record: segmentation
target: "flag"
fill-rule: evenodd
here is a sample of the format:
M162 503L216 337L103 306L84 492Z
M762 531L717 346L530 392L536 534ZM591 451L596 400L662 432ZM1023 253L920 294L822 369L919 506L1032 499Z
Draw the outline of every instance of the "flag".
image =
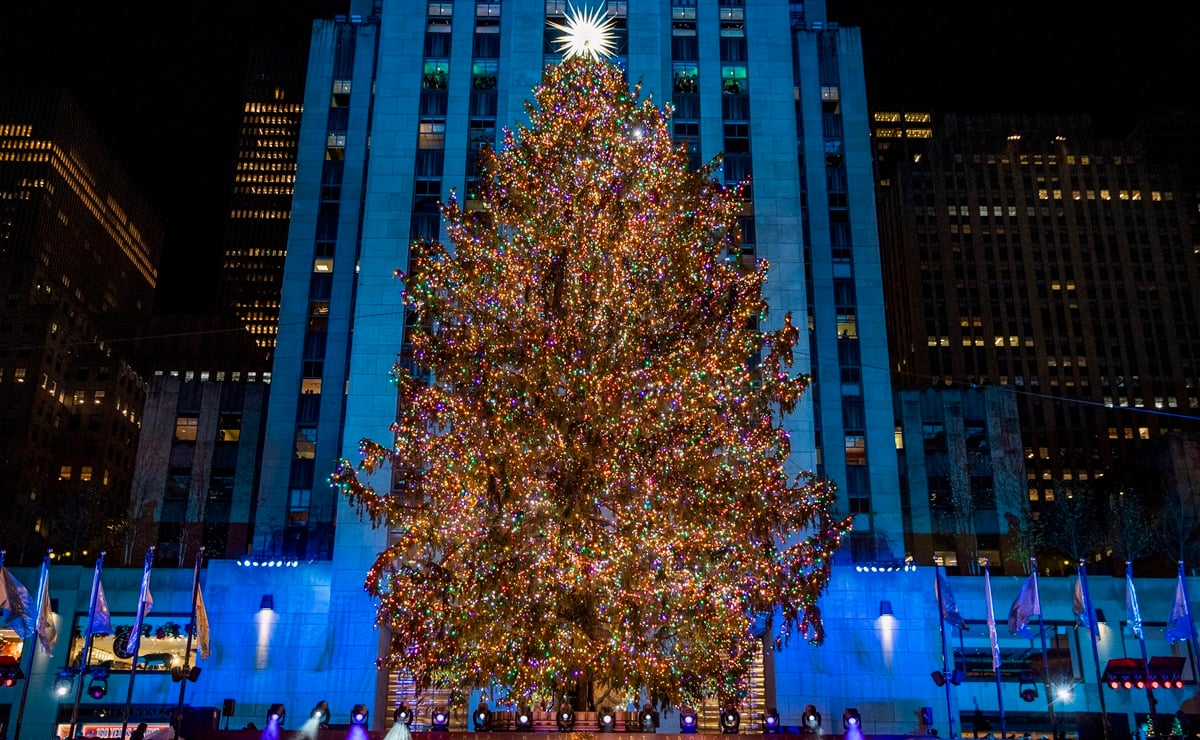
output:
M1136 592L1132 579L1132 565L1127 560L1126 567L1126 587L1127 624L1131 633L1138 638L1144 638L1142 623Z
M43 564L40 593L40 607L36 630L39 645L44 655L52 655L57 639L57 629L54 622L49 591L48 578L49 563L47 559Z
M96 580L97 592L95 600L95 609L91 617L88 631L90 635L105 634L113 634L111 623L110 615L102 584L99 580Z
M984 568L985 582L985 594L987 605L987 620L992 656L992 662L994 671L999 672L1001 665L1000 651L998 643L998 639L990 580L990 569Z
M966 629L963 619L959 612L949 584L940 570L937 574L937 589L940 600L941 615L945 622L962 630Z
M153 599L149 588L149 584L153 550L151 549L146 558L139 598L138 612L135 618L131 633L127 643L126 651L131 655L136 657L139 653L141 635L144 618L151 610L153 606Z
M1165 632L1166 639L1172 644L1181 640L1189 640L1195 638L1197 634L1191 615L1183 580L1182 567L1177 580L1176 592Z
M197 588L197 601L195 617L196 632L200 656L203 659L208 659L211 654L210 629L208 617L201 590Z
M31 597L27 590L11 573L7 568L0 567L0 619L22 639L28 638L35 632L34 607Z
M1084 594L1084 576L1081 574L1076 581L1073 600L1073 610L1081 626L1085 627L1096 640L1099 636L1093 610L1091 609L1090 598Z
M1041 615L1040 600L1038 589L1036 571L1028 577L1010 608L1008 623L1010 633L1022 636L1028 639L1032 639L1032 635L1027 628L1031 617Z

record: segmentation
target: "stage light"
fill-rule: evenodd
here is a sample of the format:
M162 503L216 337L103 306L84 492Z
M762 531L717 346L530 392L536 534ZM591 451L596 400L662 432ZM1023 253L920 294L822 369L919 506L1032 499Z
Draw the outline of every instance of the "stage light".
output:
M402 700L395 710L393 718L395 723L400 723L410 727L413 719L411 710L405 702Z
M325 700L320 700L310 712L310 719L314 719L318 721L319 724L328 724L329 716L328 705Z
M822 721L822 717L813 704L810 704L805 707L802 719L803 731L812 734L819 734Z
M960 668L956 668L951 673L948 679L952 685L958 686L962 683L965 677L964 671Z
M1059 702L1070 702L1075 698L1074 686L1070 684L1060 684L1054 688L1054 692L1055 700Z
M56 675L53 691L54 695L60 697L66 696L70 693L73 686L74 678L74 671L65 668L58 671Z
M575 720L575 714L573 708L568 704L564 703L560 703L556 715L556 725L559 732L569 732L573 731Z
M926 732L933 726L933 708L930 706L922 706L919 711L920 724L925 728Z
M193 666L186 669L181 665L172 666L170 670L172 682L180 682L186 680L193 682L197 680L202 670L200 666Z
M492 712L486 703L483 699L473 714L474 727L476 732L491 732Z
M610 707L605 706L601 708L597 715L598 731L602 733L610 733L615 731L615 711Z
M351 721L351 724L360 725L366 725L369 713L365 704L356 704L351 711L350 717Z
M433 707L431 715L431 721L430 732L449 732L449 716L447 711L441 707Z
M740 712L731 704L722 710L720 722L722 734L738 734L740 725Z
M285 708L283 704L279 703L275 703L270 706L267 716L267 721L268 725L275 723L281 724L285 715Z
M937 687L944 687L946 683L946 678L943 672L939 670L936 670L931 673L931 677Z
M16 659L10 656L0 656L0 686L7 687L12 687L20 680L25 677Z
M772 707L767 712L764 717L763 729L765 734L771 734L779 732L780 728L780 717L778 711Z
M1026 702L1034 702L1038 697L1038 691L1035 684L1021 684L1020 687L1019 694L1021 699Z
M680 716L679 721L681 734L695 734L697 731L697 715L695 710L690 707L685 706L680 709Z
M856 708L851 707L844 710L843 717L843 724L845 731L849 732L854 731L861 731L861 716L859 712Z
M646 733L651 733L655 732L659 725L659 713L655 710L651 704L647 703L644 706L640 714L640 722L642 731Z
M516 715L516 731L533 732L533 713L531 708L527 706L519 706Z
M88 695L92 698L98 700L105 697L108 689L107 682L109 671L106 667L93 667L88 671L92 677L87 690Z

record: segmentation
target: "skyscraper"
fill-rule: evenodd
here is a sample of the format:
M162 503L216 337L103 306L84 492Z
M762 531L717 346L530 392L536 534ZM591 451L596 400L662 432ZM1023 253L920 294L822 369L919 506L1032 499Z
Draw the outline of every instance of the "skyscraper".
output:
M237 153L220 276L220 302L222 309L237 318L261 349L264 362L269 363L276 341L280 293L296 167L297 143L303 106L305 52L286 48L254 49L247 66Z
M457 187L470 202L479 148L525 120L524 106L546 65L559 62L551 21L562 21L569 9L566 0L401 3L352 1L349 15L315 23L310 55L254 536L282 557L334 559L334 598L347 597L347 615L370 622L370 605L361 598L361 578L387 536L364 525L326 483L337 457L357 458L359 439L386 434L398 402L388 374L394 363L409 360L396 269L407 269L410 241L442 236L438 203ZM815 390L785 422L794 449L788 472L814 469L840 483L840 509L857 513L854 554L861 559L901 557L902 535L865 95L858 32L825 21L823 3L672 0L668 3L610 0L600 6L616 21L616 62L660 104L674 105L673 133L692 148L696 165L723 153L722 179L729 184L747 180L751 185L743 222L743 261L769 260L767 330L781 326L786 313L808 333L796 369L814 374ZM366 680L350 667L379 649L372 635L334 658L350 683Z
M890 187L881 189L881 236L888 265L889 315L895 320L893 358L900 383L907 387L1001 385L1015 396L1019 409L1028 495L1035 507L1066 487L1094 481L1116 462L1135 460L1149 441L1171 431L1195 431L1199 402L1200 342L1194 286L1200 275L1186 204L1175 171L1140 155L1127 143L1095 137L1089 120L1082 117L948 116L920 153L900 165Z
M104 520L99 504L122 504L132 475L145 382L128 362L129 348L112 340L133 334L128 330L151 309L163 230L144 199L131 186L76 105L63 93L9 90L0 97L0 294L6 298L0 317L0 476L9 558L41 557L45 541L85 547L91 535L78 515L80 505L91 505L96 525Z

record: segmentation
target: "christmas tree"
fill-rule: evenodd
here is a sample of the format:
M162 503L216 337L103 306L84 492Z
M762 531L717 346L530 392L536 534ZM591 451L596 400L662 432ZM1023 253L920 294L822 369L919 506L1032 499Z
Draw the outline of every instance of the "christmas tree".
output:
M792 412L808 380L789 371L799 333L788 315L778 331L764 332L766 264L744 267L735 223L744 206L738 190L714 181L711 168L689 172L687 156L669 137L668 118L608 63L577 57L549 70L528 107L530 125L506 133L501 151L482 153L483 176L478 199L443 207L451 244L417 244L401 293L410 316L411 363L399 363L394 374L400 397L392 444L363 440L361 462L342 461L332 480L371 520L395 533L366 578L368 591L379 598L378 621L392 636L386 666L410 672L419 686L508 686L512 696L558 697L589 681L623 698L645 689L662 702L678 703L706 696L736 697L762 638L764 619L776 612L777 641L795 630L816 643L823 637L817 599L829 580L831 555L851 524L832 515L835 488L811 475L784 472L791 445L778 416ZM390 490L375 490L370 478L390 465Z

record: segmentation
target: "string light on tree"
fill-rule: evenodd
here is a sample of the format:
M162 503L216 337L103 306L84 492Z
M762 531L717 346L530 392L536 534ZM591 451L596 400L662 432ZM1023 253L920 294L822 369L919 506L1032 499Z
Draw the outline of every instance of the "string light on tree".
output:
M343 460L331 479L358 509L394 534L368 574L366 588L379 599L378 620L392 635L385 666L410 672L419 687L505 685L513 696L557 699L595 681L621 697L646 691L677 706L707 696L737 697L763 637L765 615L780 614L773 637L782 645L794 629L816 643L823 637L817 599L828 583L831 557L851 525L832 514L836 487L807 473L785 473L791 443L780 418L794 411L809 378L789 371L800 333L787 314L776 331L764 331L766 264L744 267L736 218L745 209L740 190L714 180L715 162L697 173L668 133L669 115L629 88L619 67L580 54L548 69L528 108L530 125L506 133L500 152L483 151L479 208L463 209L454 197L442 210L453 245L414 244L410 273L400 275L413 355L394 369L399 408L390 443L362 440L360 462Z

